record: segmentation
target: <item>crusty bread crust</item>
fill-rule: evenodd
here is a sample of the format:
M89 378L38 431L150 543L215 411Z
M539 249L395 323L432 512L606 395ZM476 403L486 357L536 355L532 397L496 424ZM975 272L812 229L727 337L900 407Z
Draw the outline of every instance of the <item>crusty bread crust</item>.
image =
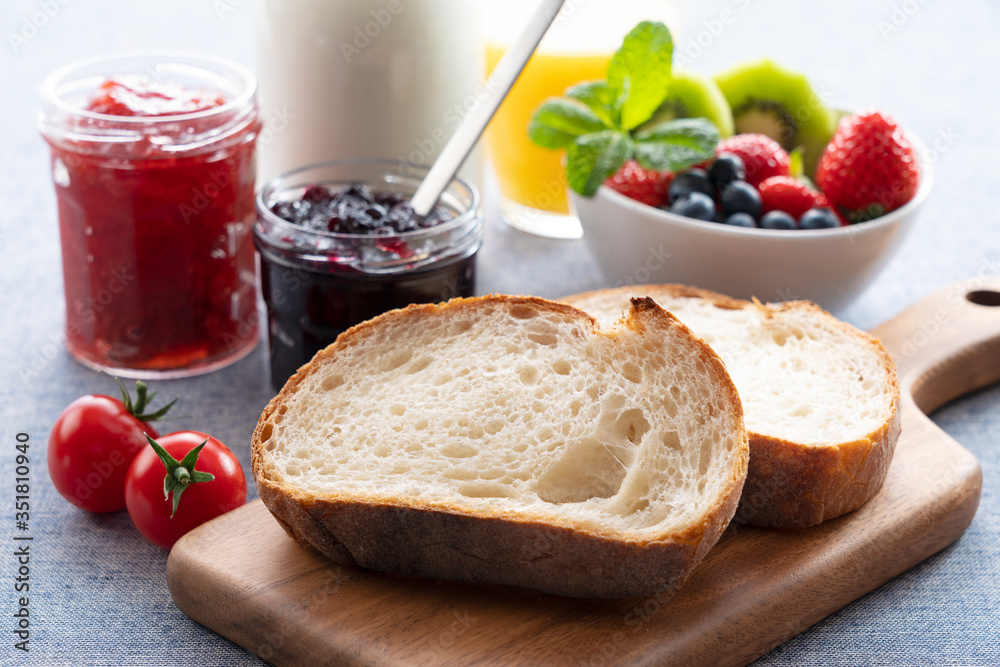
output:
M817 317L828 318L831 324L871 348L886 371L890 385L887 389L894 398L891 412L880 426L865 437L853 441L828 443L824 446L795 442L748 430L751 454L747 479L734 521L760 527L787 528L802 528L818 524L857 509L876 494L884 482L900 432L900 398L895 364L878 339L835 318L810 301L792 301L775 304L764 304L736 299L699 288L682 285L668 284L624 287L577 294L560 300L570 304L582 303L596 297L622 297L647 296L654 299L685 298L702 299L719 308L730 310L758 308L769 317L788 311L806 311Z
M748 466L749 450L745 432L720 496L701 515L699 521L679 531L638 539L613 531L586 530L525 511L476 510L443 501L430 502L411 498L385 498L359 492L311 493L272 478L267 472L266 445L289 397L300 389L303 380L388 319L418 320L428 317L444 317L496 303L525 303L544 310L560 312L587 325L593 335L603 335L591 315L566 305L532 297L492 296L453 300L440 305L416 305L390 312L348 330L295 374L264 410L252 437L252 468L261 499L292 538L339 563L388 572L482 583L511 585L574 597L632 597L666 592L683 582L720 537L735 513ZM711 348L650 299L636 299L625 326L642 333L648 328L670 326L684 331L725 394L724 399L742 430L742 404L722 361Z

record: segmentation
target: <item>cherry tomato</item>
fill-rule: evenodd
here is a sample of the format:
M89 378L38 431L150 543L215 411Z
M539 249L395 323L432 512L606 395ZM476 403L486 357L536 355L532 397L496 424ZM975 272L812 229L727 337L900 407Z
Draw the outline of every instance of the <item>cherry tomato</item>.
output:
M156 437L158 432L147 422L161 417L173 403L152 414L142 414L147 402L152 399L143 383L137 383L137 399L133 402L122 385L123 401L104 395L88 395L75 400L59 415L50 434L48 450L48 467L53 484L62 496L78 507L93 512L110 512L125 509L124 487L127 471L136 454L147 447L144 432Z
M155 440L169 456L166 463L150 444L136 456L127 474L125 485L125 500L129 514L138 530L150 541L168 550L180 537L200 525L245 503L247 488L244 474L238 460L228 448L217 439L196 431L178 431ZM203 447L192 465L179 467L172 476L170 497L165 497L165 479L168 475L168 464L187 463L186 457L203 443ZM199 482L199 473L207 473L215 478ZM190 482L182 482L184 476L190 477Z

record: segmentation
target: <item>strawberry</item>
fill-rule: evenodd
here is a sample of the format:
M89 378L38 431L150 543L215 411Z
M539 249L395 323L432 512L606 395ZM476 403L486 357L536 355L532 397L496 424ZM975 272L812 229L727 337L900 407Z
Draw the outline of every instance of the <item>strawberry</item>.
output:
M746 171L745 180L755 187L759 187L760 183L772 176L787 176L790 172L790 156L777 142L763 134L748 133L735 135L724 139L719 142L716 149L716 155L726 152L735 154L743 160Z
M879 111L868 111L845 117L840 122L836 132L819 160L816 172L816 183L823 191L829 201L855 222L871 219L899 208L915 196L919 183L919 172L916 152L899 124L890 116Z
M656 207L666 204L669 185L674 175L668 171L661 172L644 169L635 159L630 159L623 164L616 173L605 181L605 185L618 192L639 202Z
M762 202L762 214L775 210L784 211L798 220L804 212L811 208L818 207L830 208L830 204L824 195L791 176L773 176L766 179L760 184L759 189Z

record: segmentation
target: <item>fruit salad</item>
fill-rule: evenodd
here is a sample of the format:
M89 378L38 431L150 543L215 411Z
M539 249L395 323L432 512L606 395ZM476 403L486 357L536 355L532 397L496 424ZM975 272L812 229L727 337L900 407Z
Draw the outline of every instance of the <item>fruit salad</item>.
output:
M629 34L608 67L607 80L585 83L566 90L564 97L548 100L534 113L528 134L538 146L566 150L567 182L579 195L592 196L601 184L639 202L690 218L738 227L777 230L811 230L833 228L869 221L899 208L914 198L921 181L916 150L897 121L882 111L870 110L841 117L822 102L805 76L765 59L745 63L712 77L695 72L671 71L672 42L667 27L644 21Z

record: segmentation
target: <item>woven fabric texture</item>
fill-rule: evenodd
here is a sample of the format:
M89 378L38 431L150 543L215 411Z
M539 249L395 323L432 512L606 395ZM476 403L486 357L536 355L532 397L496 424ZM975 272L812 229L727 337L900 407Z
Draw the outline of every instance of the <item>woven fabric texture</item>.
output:
M113 381L70 360L62 335L64 306L57 222L46 148L37 131L38 84L54 68L87 55L144 46L212 51L254 67L259 0L76 3L17 0L0 9L4 34L32 35L0 48L0 169L0 393L0 665L255 665L262 660L187 618L172 602L165 583L166 553L138 535L125 512L93 517L67 504L52 487L44 460L49 431L60 410L79 394L116 392ZM897 115L932 148L937 182L917 225L888 269L843 316L861 328L871 328L937 288L972 275L1000 275L1000 254L994 161L1000 150L995 110L1000 106L1000 55L992 28L1000 24L1000 5L992 0L961 0L945 3L852 0L800 3L716 0L692 4L685 33L674 51L687 67L713 73L746 57L765 54L816 75L815 85L831 100L882 107ZM788 641L759 660L758 665L1000 665L1000 387L994 386L952 403L933 416L939 424L981 460L985 481L979 512L959 542ZM501 224L493 206L481 258L479 291L555 296L607 286L582 241L554 241L528 237ZM232 447L249 473L249 436L270 396L264 345L233 366L201 378L160 383L163 396L183 396L169 427L207 429ZM31 479L31 652L14 649L13 472L15 434L30 435Z

